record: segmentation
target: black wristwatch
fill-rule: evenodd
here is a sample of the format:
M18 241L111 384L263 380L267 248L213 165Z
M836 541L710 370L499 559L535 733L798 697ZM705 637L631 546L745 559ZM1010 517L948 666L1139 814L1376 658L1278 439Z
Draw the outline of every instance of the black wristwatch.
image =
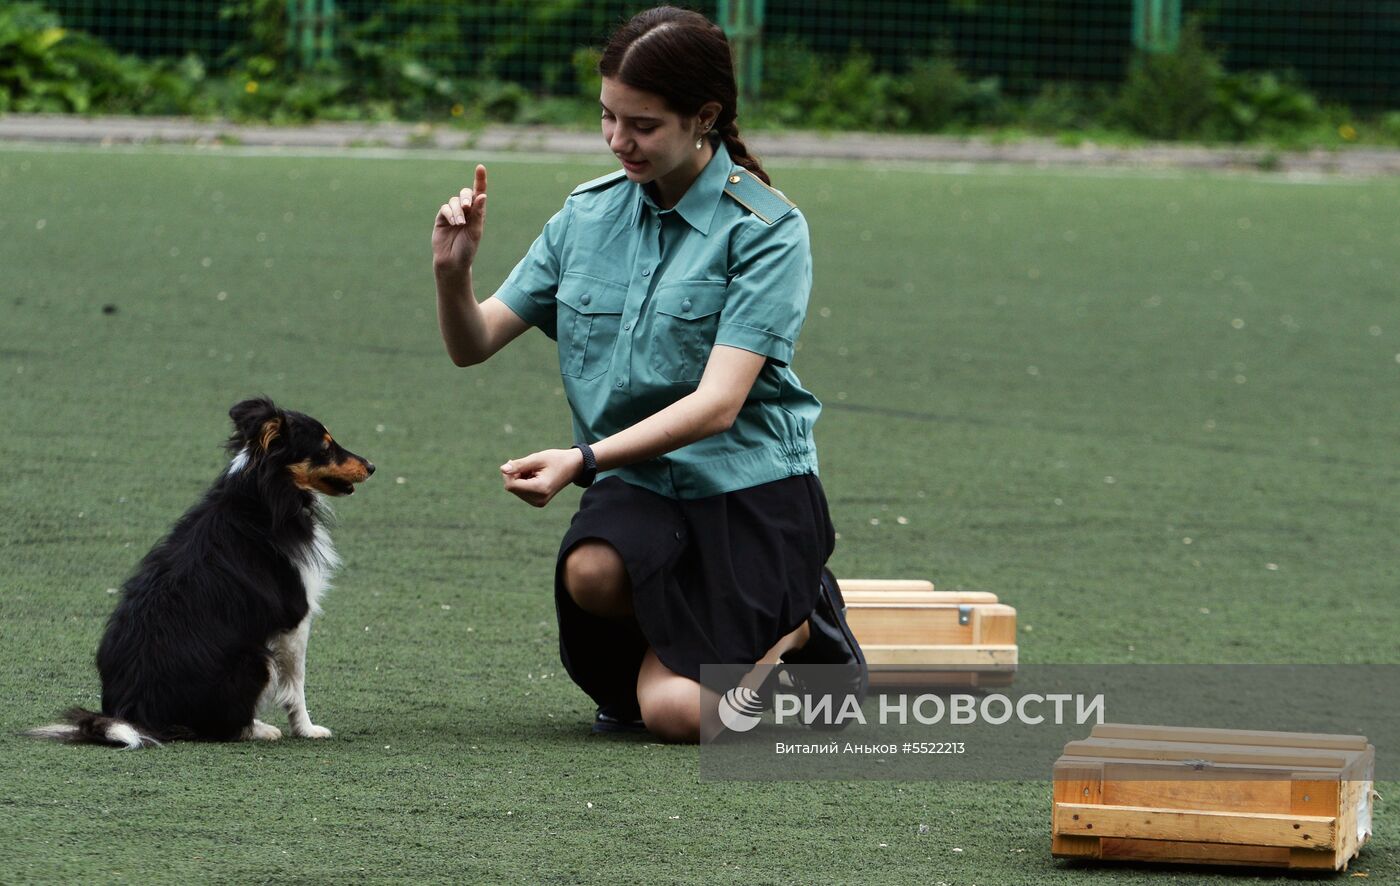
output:
M585 443L576 443L571 447L580 450L583 458L582 473L573 481L575 485L585 488L589 487L594 483L598 470L596 459L590 446Z

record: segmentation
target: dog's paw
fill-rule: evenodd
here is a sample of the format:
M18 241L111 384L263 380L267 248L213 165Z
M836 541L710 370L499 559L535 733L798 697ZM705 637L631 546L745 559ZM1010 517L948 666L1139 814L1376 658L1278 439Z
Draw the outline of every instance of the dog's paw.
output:
M274 741L282 738L282 731L276 727L258 720L254 720L252 725L246 728L243 735L247 739L266 741Z
M295 731L294 734L299 737L314 739L322 739L332 737L332 731L325 727L312 724Z

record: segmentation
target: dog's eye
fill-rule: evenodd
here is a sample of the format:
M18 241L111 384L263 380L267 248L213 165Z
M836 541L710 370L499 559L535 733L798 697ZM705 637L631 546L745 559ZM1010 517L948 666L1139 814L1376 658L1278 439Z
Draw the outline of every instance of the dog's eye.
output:
M331 441L328 439L324 439L321 448L322 451L328 451L331 447Z

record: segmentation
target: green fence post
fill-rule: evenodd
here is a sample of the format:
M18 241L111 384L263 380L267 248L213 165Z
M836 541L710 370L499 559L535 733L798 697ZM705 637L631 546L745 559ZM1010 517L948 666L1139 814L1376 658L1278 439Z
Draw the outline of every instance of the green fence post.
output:
M762 31L764 16L764 0L719 0L718 19L729 39L733 52L739 91L742 101L751 107L760 100L762 76Z
M334 0L286 0L288 33L287 42L289 55L301 69L308 70L315 66L318 61L334 59L335 50L334 24L336 11Z
M1175 49L1179 41L1181 21L1181 0L1134 0L1133 23L1133 42L1139 49L1150 52L1169 52Z
M299 0L286 0L286 17L287 25L286 40L287 54L289 61L295 61L295 48L299 45L300 21L301 8Z
M335 0L321 0L319 55L321 60L329 62L334 60L335 54L335 19L336 15Z
M301 65L303 69L309 69L314 66L316 58L316 40L317 20L315 0L294 0L303 6L301 17L301 31L299 35L299 42Z

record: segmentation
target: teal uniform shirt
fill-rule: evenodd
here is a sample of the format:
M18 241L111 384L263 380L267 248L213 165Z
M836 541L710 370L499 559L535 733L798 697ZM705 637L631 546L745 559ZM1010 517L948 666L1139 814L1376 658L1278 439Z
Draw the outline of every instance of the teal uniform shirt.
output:
M577 441L593 443L629 427L696 390L714 344L736 347L768 357L732 428L661 456L603 473L672 498L691 499L733 491L792 476L818 472L812 429L822 407L789 367L808 304L813 270L805 218L788 200L732 161L722 144L716 144L714 156L675 207L661 211L644 189L619 171L577 187L495 294L508 308L555 340Z

